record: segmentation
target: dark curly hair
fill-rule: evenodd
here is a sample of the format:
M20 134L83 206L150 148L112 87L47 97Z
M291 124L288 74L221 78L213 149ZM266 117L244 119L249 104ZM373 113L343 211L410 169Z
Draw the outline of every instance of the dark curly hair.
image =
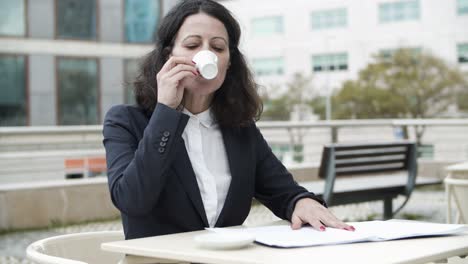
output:
M245 126L254 121L258 120L261 114L263 107L261 100L257 92L257 85L242 53L238 49L241 32L239 24L231 14L223 5L211 0L185 0L174 6L162 20L158 29L155 42L156 46L154 50L147 55L142 64L139 74L134 83L135 95L137 104L145 110L148 114L152 113L157 102L157 85L156 76L167 60L172 50L177 33L186 18L191 15L199 13L204 13L217 19L223 23L227 31L229 39L230 59L230 66L227 71L225 79L220 88L215 92L211 106L215 118L220 126L229 127L238 127Z

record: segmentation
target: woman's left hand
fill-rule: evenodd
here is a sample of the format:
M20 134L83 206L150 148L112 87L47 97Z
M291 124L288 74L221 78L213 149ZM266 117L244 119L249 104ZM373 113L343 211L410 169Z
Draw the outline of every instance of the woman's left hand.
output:
M299 229L304 224L309 224L317 230L321 231L325 231L325 227L329 227L347 230L349 231L353 231L356 229L354 227L346 224L340 220L335 217L329 210L318 202L310 198L303 198L297 201L291 218L291 225L292 229Z

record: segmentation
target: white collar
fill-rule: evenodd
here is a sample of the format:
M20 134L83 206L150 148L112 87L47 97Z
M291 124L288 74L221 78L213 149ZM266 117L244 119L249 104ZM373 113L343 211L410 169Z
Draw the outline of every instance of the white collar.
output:
M194 118L198 120L202 125L208 128L215 124L215 119L214 121L212 110L211 112L211 107L204 111L198 114L193 114L188 110L184 107L182 112L185 114L189 115L192 118Z

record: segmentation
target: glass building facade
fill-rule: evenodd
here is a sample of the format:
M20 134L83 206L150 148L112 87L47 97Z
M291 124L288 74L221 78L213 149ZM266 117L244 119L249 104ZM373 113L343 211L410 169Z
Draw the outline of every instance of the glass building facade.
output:
M468 0L457 0L457 13L460 15L464 15L468 14Z
M60 39L94 40L97 39L96 22L96 0L56 0L56 37Z
M252 64L253 68L254 71L257 76L274 75L282 75L284 72L284 59L281 57L278 57L274 58L260 58L254 59Z
M0 54L0 112L0 126L18 126L27 125L27 92L26 57L21 55L12 55Z
M22 37L26 35L26 29L25 18L26 14L25 1L23 0L0 0L0 36L15 36Z
M125 41L132 43L152 43L154 36L154 31L156 27L157 22L159 19L161 10L160 7L160 1L152 0L125 0L125 16L124 20L125 26Z
M153 49L154 35L164 11L163 0L0 0L0 41L12 41L16 44L7 44L14 48L3 51L0 44L0 112L0 126L51 125L90 125L101 124L103 116L112 105L123 103L134 104L133 83L138 72L138 60ZM169 7L179 0L164 1ZM43 45L38 50L37 45Z
M272 17L268 17L254 18L252 21L252 31L255 36L266 36L279 34L283 33L283 17L281 16L270 16Z
M311 26L312 30L317 30L337 28L342 28L347 26L347 10L344 8L340 8L338 9L315 11L311 13Z
M58 102L58 125L89 125L99 123L98 107L99 97L98 63L96 59L57 58Z
M399 1L384 3L379 4L379 21L382 23L388 23L392 22L405 21L418 20L420 17L420 7L419 0L408 0L406 1Z
M331 71L329 72L338 71L344 71L348 69L348 57L347 53L336 53L334 54L323 54L313 55L312 58L312 64L313 66L312 71L314 72Z
M468 63L468 43L457 44L457 50L458 62L461 63Z

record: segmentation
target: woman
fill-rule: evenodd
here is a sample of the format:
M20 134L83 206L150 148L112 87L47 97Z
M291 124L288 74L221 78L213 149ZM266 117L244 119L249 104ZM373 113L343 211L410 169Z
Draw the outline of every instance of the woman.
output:
M162 21L158 30L155 50L149 54L142 66L141 74L135 83L137 106L120 105L110 109L105 118L103 133L108 165L109 187L113 203L121 212L126 239L198 230L211 226L222 227L242 224L249 212L252 198L256 198L282 219L290 220L294 229L300 228L302 224L310 224L316 229L324 231L326 226L353 230L353 228L336 219L324 206L322 201L295 183L291 175L271 151L254 122L261 112L261 103L251 74L239 49L240 27L227 9L212 0L190 0L181 2L170 11ZM212 80L203 79L191 58L200 50L210 50L218 56L218 75Z

